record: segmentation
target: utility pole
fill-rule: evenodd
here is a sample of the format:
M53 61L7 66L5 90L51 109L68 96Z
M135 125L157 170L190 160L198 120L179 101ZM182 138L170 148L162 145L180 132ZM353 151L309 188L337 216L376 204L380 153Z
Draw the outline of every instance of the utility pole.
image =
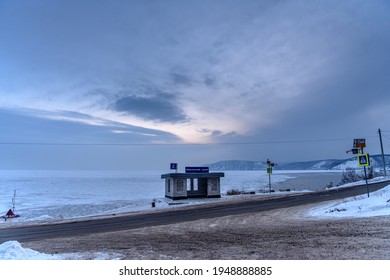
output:
M382 138L381 131L382 130L378 129L379 136L381 149L382 159L384 171L384 176L387 176L386 169L386 163L384 153Z

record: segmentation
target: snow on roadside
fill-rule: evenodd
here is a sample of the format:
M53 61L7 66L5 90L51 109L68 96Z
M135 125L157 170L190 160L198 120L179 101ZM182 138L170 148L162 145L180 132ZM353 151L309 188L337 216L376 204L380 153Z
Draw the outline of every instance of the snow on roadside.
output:
M354 182L344 184L333 188L342 188L355 186L359 185L363 185L365 184L365 180L362 180ZM367 180L369 184L375 183L384 182L389 180L389 177L381 176Z
M111 260L120 259L120 254L101 253L103 252L84 254L86 253L62 254L49 254L41 253L37 251L27 248L23 248L21 244L17 241L8 241L0 244L0 260L83 260L87 259L100 260Z
M0 260L41 260L58 259L58 258L52 255L45 254L29 249L23 248L21 244L17 241L7 241L7 242L0 244Z
M370 193L370 197L366 194L335 201L325 203L320 206L314 207L309 211L309 216L321 218L322 217L368 217L377 216L390 215L390 185L386 186L386 187L374 192Z

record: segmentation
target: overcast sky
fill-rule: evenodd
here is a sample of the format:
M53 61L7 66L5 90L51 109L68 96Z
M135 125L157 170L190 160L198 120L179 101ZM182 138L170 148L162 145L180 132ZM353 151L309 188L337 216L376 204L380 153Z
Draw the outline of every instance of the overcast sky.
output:
M0 0L0 168L14 169L33 168L101 169L166 168L170 162L178 162L181 167L231 159L256 160L281 162L350 157L344 151L351 149L354 138L367 138L367 153L380 153L377 129L390 131L390 2L386 0L322 0L291 1L275 0L111 0ZM389 138L384 138L385 147L390 151Z

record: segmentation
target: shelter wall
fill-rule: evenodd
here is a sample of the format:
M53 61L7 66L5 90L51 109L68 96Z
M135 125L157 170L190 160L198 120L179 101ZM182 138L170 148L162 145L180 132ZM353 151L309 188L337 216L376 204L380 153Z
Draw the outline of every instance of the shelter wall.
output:
M176 199L187 198L187 180L183 178L166 178L165 183L165 196L169 198Z

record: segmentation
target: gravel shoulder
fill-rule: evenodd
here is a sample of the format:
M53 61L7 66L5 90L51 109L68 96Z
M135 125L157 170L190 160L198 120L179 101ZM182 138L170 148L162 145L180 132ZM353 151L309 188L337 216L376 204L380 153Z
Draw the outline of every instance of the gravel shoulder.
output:
M368 260L390 259L390 216L385 216L366 218L319 219L307 216L308 206L299 206L269 211L186 222L168 225L106 233L92 234L68 238L59 238L23 243L24 247L33 249L43 253L54 254L70 254L69 260L76 256L86 259L94 258L96 253L103 252L115 258L124 259L150 260L171 259L189 260L196 259L240 259L297 260L338 260L353 259Z

